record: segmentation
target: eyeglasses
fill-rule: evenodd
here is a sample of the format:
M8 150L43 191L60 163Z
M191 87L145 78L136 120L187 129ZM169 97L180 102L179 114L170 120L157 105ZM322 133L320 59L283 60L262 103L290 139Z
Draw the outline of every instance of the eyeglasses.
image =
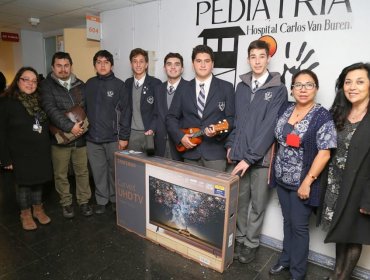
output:
M309 82L305 84L300 83L296 83L292 85L292 88L299 90L301 90L304 86L306 90L311 90L315 88L316 86L316 84L314 83Z
M27 78L20 77L19 79L23 81L25 83L36 85L37 85L38 81L36 80L31 80Z

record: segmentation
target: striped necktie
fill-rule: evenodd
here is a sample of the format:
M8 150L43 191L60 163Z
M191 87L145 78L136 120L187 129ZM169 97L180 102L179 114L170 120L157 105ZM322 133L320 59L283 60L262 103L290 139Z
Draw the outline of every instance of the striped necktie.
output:
M170 95L172 95L174 92L174 86L171 85L171 87L170 85L167 93Z
M201 118L203 117L203 113L205 105L205 100L206 102L205 95L204 83L200 84L199 83L200 89L200 91L197 100L197 109L199 117Z
M253 92L256 92L259 87L259 83L258 80L253 81L255 82L255 86Z

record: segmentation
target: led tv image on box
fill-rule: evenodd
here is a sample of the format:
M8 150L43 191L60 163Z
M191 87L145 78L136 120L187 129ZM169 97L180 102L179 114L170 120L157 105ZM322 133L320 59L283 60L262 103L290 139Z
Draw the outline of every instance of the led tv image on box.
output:
M225 216L225 205L226 199L224 198L193 190L150 176L149 177L149 209L150 223L165 229L202 246L207 246L218 252L222 251L223 232Z

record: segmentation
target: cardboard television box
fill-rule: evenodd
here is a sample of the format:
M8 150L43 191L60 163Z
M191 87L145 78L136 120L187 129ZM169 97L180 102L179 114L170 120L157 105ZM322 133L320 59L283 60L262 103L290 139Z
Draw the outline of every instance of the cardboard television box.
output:
M236 217L239 180L237 176L179 162L157 157L148 157L143 154L132 154L125 152L116 152L116 186L117 208L117 225L146 238L216 271L222 272L232 263L236 223Z

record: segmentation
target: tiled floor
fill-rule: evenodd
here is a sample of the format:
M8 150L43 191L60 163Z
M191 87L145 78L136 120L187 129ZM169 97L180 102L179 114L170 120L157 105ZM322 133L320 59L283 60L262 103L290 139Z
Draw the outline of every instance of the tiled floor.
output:
M0 278L9 280L18 279L36 280L47 279L57 280L62 279L105 279L109 280L118 279L208 279L212 280L223 279L237 280L260 279L289 279L289 273L275 277L269 277L268 270L277 260L279 253L266 247L260 247L256 259L253 263L246 265L235 262L222 274L203 267L198 264L164 248L117 227L114 214L110 209L103 215L94 215L88 218L84 217L77 211L74 219L68 220L63 218L56 193L52 185L47 187L45 193L45 207L52 220L51 224L39 227L36 231L26 232L21 228L11 173L1 173L0 179ZM330 273L327 269L311 264L310 263L306 279L314 280L321 279Z

